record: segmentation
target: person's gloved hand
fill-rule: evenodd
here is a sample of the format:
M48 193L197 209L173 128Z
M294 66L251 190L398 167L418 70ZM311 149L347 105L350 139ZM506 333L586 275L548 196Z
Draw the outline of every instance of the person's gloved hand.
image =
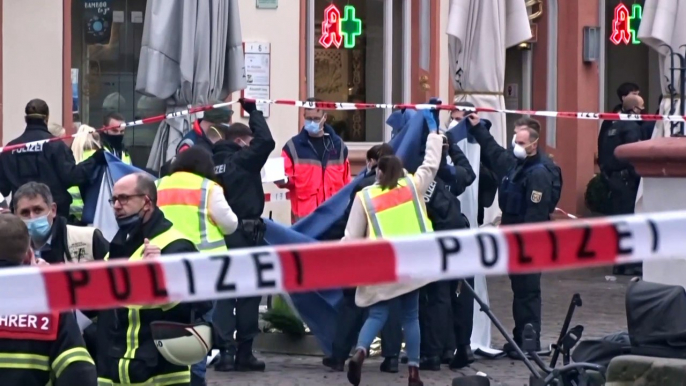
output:
M92 157L98 165L106 165L107 163L105 152L101 147L100 149L96 150Z
M429 104L438 105L442 105L442 100L436 97L431 97L428 103ZM439 115L440 110L436 109L430 111L432 112L432 113L436 122L440 122Z
M240 98L239 101L244 111L250 114L258 109L255 102L253 101L248 101L243 98Z

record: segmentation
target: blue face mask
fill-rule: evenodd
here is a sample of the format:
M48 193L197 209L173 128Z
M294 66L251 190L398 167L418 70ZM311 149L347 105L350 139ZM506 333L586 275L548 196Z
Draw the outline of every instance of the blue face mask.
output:
M37 240L45 240L50 233L51 229L51 225L48 220L48 216L46 215L33 219L29 220L25 220L29 233L32 239Z
M317 134L320 130L319 122L311 121L312 120L307 120L305 124L304 128L308 133L313 134Z

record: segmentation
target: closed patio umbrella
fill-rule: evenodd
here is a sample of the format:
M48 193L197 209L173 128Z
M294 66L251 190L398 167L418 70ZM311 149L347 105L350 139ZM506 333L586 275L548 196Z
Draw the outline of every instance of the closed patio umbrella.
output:
M147 4L140 60L136 85L136 90L146 95L167 100L167 113L185 109L190 105L200 105L226 98L230 93L246 86L241 32L237 0L149 0ZM175 155L175 150L183 135L190 129L192 117L167 119L161 124L154 141L147 168L158 171L162 164Z
M676 98L673 106L669 88L670 84L675 87L675 92L680 93L681 78L678 71L674 71L675 79L670 79L671 73L670 69L671 65L669 47L675 52L684 53L682 45L686 44L686 26L683 22L686 18L686 3L678 0L646 0L644 4L642 18L638 33L639 40L658 52L661 87L661 91L664 96L659 107L660 114L680 114L680 105L681 99ZM672 122L657 121L651 138L668 137L672 136ZM641 181L637 196L636 212L642 211L643 181ZM681 66L677 59L675 67ZM675 124L675 128L680 127Z
M531 38L527 9L523 0L451 0L447 31L449 38L450 66L457 100L471 102L476 106L504 109L505 105L503 93L505 73L506 49ZM478 145L466 140L459 143L478 177L460 198L473 228L477 226L476 215L479 171L480 149ZM490 321L482 312L475 312L471 348L485 350L491 347ZM506 120L503 114L483 113L482 118L487 119L493 124L489 131L500 145L506 144ZM488 294L484 277L476 277L475 282L475 290L478 295L488 302ZM486 210L484 216L484 224L492 223L499 215L497 198L494 205ZM475 304L475 311L480 308Z

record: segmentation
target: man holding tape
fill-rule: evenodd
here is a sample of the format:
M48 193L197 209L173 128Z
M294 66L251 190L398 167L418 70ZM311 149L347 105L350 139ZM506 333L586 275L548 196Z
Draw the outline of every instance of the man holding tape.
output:
M11 386L43 386L49 384L56 386L69 386L73 385L94 386L98 384L94 362L86 348L73 312L36 315L10 315L0 316L0 377L2 385ZM0 268L37 264L31 247L28 229L22 220L11 214L0 214L0 244L2 248L0 255Z
M163 358L157 350L151 334L151 323L157 321L184 323L192 323L195 315L199 317L211 309L211 302L200 302L196 303L175 303L149 307L132 306L99 312L98 320L98 334L104 338L98 341L98 381L100 386L139 384L172 385L185 386L192 385L190 367L172 364ZM127 258L132 261L150 258L158 258L163 255L188 252L197 252L195 244L174 227L157 206L157 191L154 180L148 174L131 174L123 177L114 184L111 200L119 228L110 245L110 254L105 258Z
M248 127L240 123L234 123L225 130L225 138L214 145L214 161L217 180L223 188L226 199L238 218L239 224L237 231L225 238L229 250L263 245L265 226L261 217L264 210L265 197L262 182L261 171L275 147L275 142L261 111L257 110L255 102L248 102L241 99L242 108L250 115ZM255 358L252 352L253 339L259 334L258 319L261 296L235 299L222 299L217 301L213 319L219 338L216 344L221 350L220 360L215 366L215 371L264 371L265 363Z
M477 114L469 114L468 128L481 147L482 154L486 157L493 171L501 181L499 192L499 205L502 212L501 225L507 225L550 221L550 214L557 204L553 191L554 176L542 161L538 148L539 133L531 126L523 126L516 132L514 151L508 151L499 145L481 122ZM540 283L541 273L521 275L510 275L512 289L514 294L513 305L513 316L515 323L513 333L515 342L521 345L524 327L531 323L538 336L537 349L540 350L541 310L541 288ZM508 353L513 352L513 348L507 343L502 350Z

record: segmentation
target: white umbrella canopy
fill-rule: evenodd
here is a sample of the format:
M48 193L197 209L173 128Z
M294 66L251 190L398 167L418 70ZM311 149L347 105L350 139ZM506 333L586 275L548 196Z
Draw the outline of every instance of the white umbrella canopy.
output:
M244 60L238 6L238 0L149 0L147 4L136 90L146 95L167 100L167 113L185 109L190 105L202 105L224 98L232 92L245 87ZM190 127L192 116L165 121L161 124L154 141L147 168L158 171L162 164L175 155L176 146Z
M531 35L527 10L523 0L451 0L447 31L449 38L450 66L456 92L456 100L470 102L476 106L504 109L505 104L503 92L505 77L506 49L530 39ZM463 140L459 145L465 153L478 177L460 198L464 212L473 228L477 226L478 191L480 156L480 147ZM474 312L474 328L471 341L473 350L485 351L490 349L491 337L491 322L482 312ZM501 146L506 144L506 118L503 114L489 113L481 113L481 117L492 121L491 134ZM485 276L475 277L475 291L484 301L489 302ZM500 214L496 199L495 204L484 212L484 224L493 223ZM479 305L475 305L475 310L479 309Z
M676 53L684 54L684 50L681 46L686 44L686 26L683 22L686 18L686 3L678 0L646 0L644 4L642 18L638 33L638 39L658 52L661 86L661 90L664 96L660 105L660 114L680 114L680 98L675 98L673 103L671 98L667 97L670 93L669 85L673 84L675 88L674 92L679 93L681 81L679 71L674 72L675 79L671 79L671 64L669 47ZM658 121L652 134L652 138L668 137L672 136L672 122ZM643 208L643 180L641 180L636 198L636 212L641 212ZM675 67L680 67L678 59L675 63Z

